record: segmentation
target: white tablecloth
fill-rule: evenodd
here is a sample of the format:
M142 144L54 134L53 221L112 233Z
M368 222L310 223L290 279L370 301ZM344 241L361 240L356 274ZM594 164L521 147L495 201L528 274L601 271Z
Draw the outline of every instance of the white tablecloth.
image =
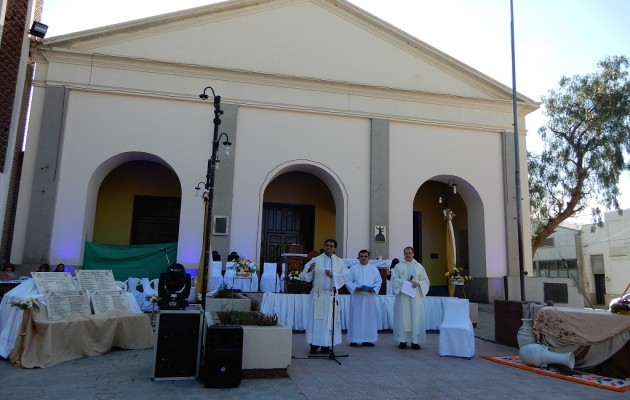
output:
M32 278L28 278L22 283L5 294L0 304L0 357L7 358L13 349L17 338L22 320L23 313L16 307L12 307L10 303L18 300L33 297L43 304L45 304L45 299L44 295L39 293ZM127 293L131 313L142 313L132 293Z
M305 315L306 309L306 302L309 295L305 294L292 294L276 293L267 292L263 296L260 308L261 312L267 314L276 314L280 323L290 327L294 330L305 330L305 325L303 315ZM447 297L435 297L431 296L425 298L425 325L427 330L438 330L443 318L443 303L454 299ZM377 298L377 325L379 330L389 329L393 329L393 312L394 296L378 295ZM341 329L347 329L349 318L349 309L350 295L337 295L340 310L341 320Z

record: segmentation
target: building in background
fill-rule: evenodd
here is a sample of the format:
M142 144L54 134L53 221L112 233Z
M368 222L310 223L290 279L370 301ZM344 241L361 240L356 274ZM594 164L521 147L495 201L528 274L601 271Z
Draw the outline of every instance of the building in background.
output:
M208 85L222 98L220 134L225 132L233 146L229 157L220 152L214 190L212 247L225 259L231 251L260 262L277 261L290 245L301 244L306 252L319 249L328 236L338 239L337 255L351 257L367 247L375 257L400 258L405 246L412 246L435 286L446 286L446 225L443 212L446 202L454 214L457 262L475 277L469 292L472 300L487 302L506 297L520 299L517 237L513 122L511 89L343 0L286 1L282 0L251 0L225 2L52 38L31 50L37 66L11 261L17 263L62 262L69 265L82 265L86 241L118 245L177 242L177 262L196 269L203 249L204 207L194 188L205 181L211 148L213 107L198 96ZM539 107L537 102L518 94L518 115L521 182L527 182L525 116ZM523 226L525 270L531 271L530 228ZM387 230L386 240L375 240L375 226ZM522 201L523 221L527 221L529 203ZM504 282L516 282L508 292ZM527 187L520 195L527 200Z
M541 244L534 256L533 269L535 278L570 278L569 285L578 283L585 296L585 306L607 306L611 299L618 297L627 292L630 287L630 210L625 210L621 216L615 211L606 213L604 217L604 223L602 227L592 224L577 225L571 224L563 224ZM545 280L550 283L554 280Z
M605 213L603 228L592 224L583 225L580 233L581 237L581 253L583 269L584 287L592 300L598 304L609 304L610 300L628 292L630 285L630 209L626 209L621 216L615 211Z

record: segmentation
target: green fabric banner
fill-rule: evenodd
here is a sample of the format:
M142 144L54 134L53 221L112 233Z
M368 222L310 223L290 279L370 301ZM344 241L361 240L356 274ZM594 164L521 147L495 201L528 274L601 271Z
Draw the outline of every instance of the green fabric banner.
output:
M86 242L85 245L83 269L90 270L112 270L115 280L126 281L129 277L155 279L159 278L160 273L165 272L170 264L175 263L177 259L177 243L170 243L139 245L117 245Z

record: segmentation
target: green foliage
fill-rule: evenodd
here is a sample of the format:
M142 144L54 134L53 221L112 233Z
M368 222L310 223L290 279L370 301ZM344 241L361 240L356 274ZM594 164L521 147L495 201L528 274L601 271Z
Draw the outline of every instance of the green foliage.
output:
M222 324L244 325L261 326L276 326L278 321L276 314L270 315L258 312L252 312L238 311L230 310L232 311L217 312L217 316Z
M541 154L528 153L530 204L532 223L532 249L534 253L539 244L552 233L561 222L582 211L594 200L607 208L620 210L617 198L619 194L619 177L624 170L630 170L630 162L625 161L630 151L630 84L628 72L629 61L625 56L609 57L599 63L597 72L581 76L561 77L558 90L552 90L542 100L548 123L538 130L545 146Z

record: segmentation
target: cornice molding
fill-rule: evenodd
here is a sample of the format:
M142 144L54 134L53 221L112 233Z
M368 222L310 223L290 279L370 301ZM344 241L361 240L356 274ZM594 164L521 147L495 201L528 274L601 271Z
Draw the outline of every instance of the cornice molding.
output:
M327 96L343 96L348 98L348 108L318 106L281 102L278 96L260 96L261 99L223 93L223 101L243 106L290 110L372 118L382 118L394 121L418 123L436 126L453 127L495 132L504 130L510 126L497 126L424 118L404 112L373 112L350 107L352 98L368 98L375 104L390 105L379 109L391 108L392 103L415 107L440 107L446 109L460 108L488 112L509 114L511 122L512 100L490 100L482 98L472 98L393 88L362 85L354 83L263 73L254 71L238 70L99 54L93 54L72 50L39 47L33 50L33 59L52 65L66 65L57 69L61 71L74 67L91 70L83 74L72 74L73 80L56 78L49 67L45 78L37 76L33 84L40 87L50 86L62 86L74 89L186 100L197 100L197 95L186 91L169 91L147 86L145 80L136 80L133 87L102 82L100 75L94 73L96 69L127 71L132 74L148 74L180 77L188 83L177 86L184 88L201 86L194 82L214 82L213 87L234 85L264 88L286 89L304 92L317 92ZM522 117L538 108L539 103L519 102L518 107ZM79 77L89 77L89 81L84 81ZM249 90L237 90L244 93Z

